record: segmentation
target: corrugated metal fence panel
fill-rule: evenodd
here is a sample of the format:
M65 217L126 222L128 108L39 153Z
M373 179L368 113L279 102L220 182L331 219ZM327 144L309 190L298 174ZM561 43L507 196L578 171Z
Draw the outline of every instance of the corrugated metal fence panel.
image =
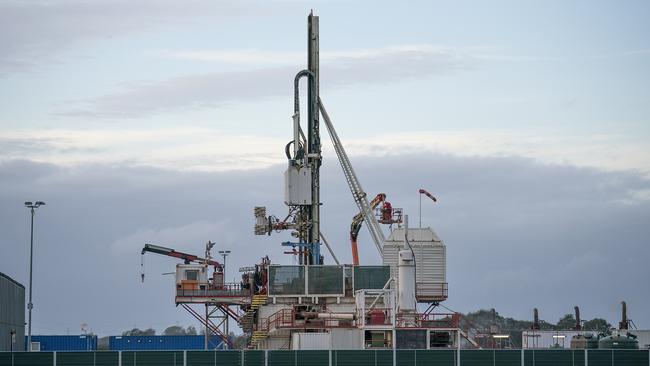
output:
M573 356L573 365L576 366L586 366L585 361L585 353L583 349L574 349L576 350L572 350Z
M332 352L332 366L364 366L366 365L371 366L393 366L393 352L390 350L337 350Z
M521 366L521 350L495 350L494 355L495 365L506 366Z
M187 366L240 366L241 364L242 351L233 350L231 351L220 351L216 350L214 351L187 351ZM263 357L262 359L262 366L263 364Z
M95 352L57 352L56 365L59 366L83 366L94 365L95 359Z
M399 366L408 366L415 365L416 363L416 351L414 350L397 350L396 353L396 365Z
M13 357L13 366L46 366L53 365L53 352L30 352L32 353L24 352L14 352Z
M101 351L103 352L56 352L56 366L115 366L119 364L119 352Z
M614 366L629 365L650 365L650 353L646 350L617 350L613 355Z
M581 365L584 361L584 350L525 350L525 365L538 366L576 366ZM576 357L576 353L582 353L583 357Z
M4 352L0 352L0 365L4 366L8 366L12 364L12 354L10 353Z
M456 362L456 350L415 350L415 366L425 366L429 365L444 366L455 366Z
M613 354L611 350L588 350L588 366L613 366Z
M119 352L105 351L101 351L99 352L95 352L95 366L115 366L119 364Z
M288 350L274 350L272 351L268 351L268 366L296 366L296 351Z
M135 365L140 366L183 366L183 351L158 351L154 352L142 351L140 352L135 352Z
M249 350L251 351L243 351L244 362L244 366L264 366L265 364L265 351L253 350Z
M297 352L296 359L297 365L314 366L329 366L329 351L315 350L308 350L306 351L301 351Z
M214 366L216 363L216 357L213 351L187 351L187 364L195 366Z
M240 351L233 350L231 351L214 351L216 358L216 365L218 366L222 365L227 366L237 366L241 365L241 355Z
M83 335L32 335L32 342L40 342L40 351L92 351L97 349L97 336ZM27 345L27 337L25 337L25 345Z
M263 366L265 351L187 351L187 366ZM393 366L393 350L332 350L331 354L333 366ZM649 350L589 350L587 366L649 366ZM521 350L461 350L461 366L521 366ZM539 366L585 366L584 350L525 350L524 365ZM456 366L456 350L398 350L395 355L398 366ZM122 366L183 366L183 351L122 351ZM322 366L329 365L330 351L275 351L268 351L268 365L297 366ZM119 366L118 352L56 352L56 366ZM54 366L54 357L52 352L9 352L0 354L0 366Z
M490 349L487 353L482 350L461 350L460 361L460 366L488 366L494 364L494 353Z

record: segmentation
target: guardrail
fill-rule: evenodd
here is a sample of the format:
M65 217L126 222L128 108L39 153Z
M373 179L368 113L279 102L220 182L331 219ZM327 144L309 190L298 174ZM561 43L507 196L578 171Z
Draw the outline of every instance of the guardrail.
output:
M251 293L250 289L242 288L240 284L236 283L225 283L222 287L218 288L202 289L188 289L176 288L176 297L181 297L250 297Z

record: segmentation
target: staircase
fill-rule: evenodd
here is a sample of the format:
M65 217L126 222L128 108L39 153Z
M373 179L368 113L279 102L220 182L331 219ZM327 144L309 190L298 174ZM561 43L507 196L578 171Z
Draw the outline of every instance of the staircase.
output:
M250 308L240 317L239 323L242 328L244 332L248 333L253 330L254 314L257 309L261 306L267 303L268 296L264 294L257 294L259 295L254 295L252 299Z
M250 344L249 348L254 348L258 343L264 339L266 339L268 335L268 331L264 330L257 330L253 332L250 342Z

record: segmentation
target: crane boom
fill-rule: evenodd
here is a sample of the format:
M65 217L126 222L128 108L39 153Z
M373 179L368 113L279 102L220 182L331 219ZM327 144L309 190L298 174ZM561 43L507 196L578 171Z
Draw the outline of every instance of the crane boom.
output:
M207 259L199 257L195 255L185 253L177 251L171 248L164 247L151 244L145 244L142 250L141 254L143 255L148 252L164 255L177 258L184 260L186 264L194 262L204 263L215 267L216 268L222 268L222 265L218 262L211 259Z
M353 265L359 265L359 261L357 241L358 234L361 228L364 218L363 212L359 212L353 217L350 230L350 234L351 246L353 261ZM374 210L380 203L385 201L386 195L383 193L379 193L370 203L371 210Z
M377 220L373 214L371 207L366 194L363 189L356 175L349 159L320 98L318 105L322 115L339 161L355 202L363 216L374 243L380 255L383 257L383 245L386 240Z

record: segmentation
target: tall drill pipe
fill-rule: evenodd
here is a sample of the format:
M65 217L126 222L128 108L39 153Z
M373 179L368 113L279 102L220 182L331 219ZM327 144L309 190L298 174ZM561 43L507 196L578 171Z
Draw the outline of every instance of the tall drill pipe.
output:
M579 332L582 328L581 327L581 321L579 307L577 306L574 307L575 314L576 324L575 322L574 330L578 330Z
M308 88L311 92L308 95L308 120L307 151L308 162L312 170L312 202L308 214L309 220L311 225L307 241L310 243L320 243L320 182L321 146L319 128L319 108L318 104L319 100L319 18L311 13L308 17L308 70L312 73L312 77L308 81Z

